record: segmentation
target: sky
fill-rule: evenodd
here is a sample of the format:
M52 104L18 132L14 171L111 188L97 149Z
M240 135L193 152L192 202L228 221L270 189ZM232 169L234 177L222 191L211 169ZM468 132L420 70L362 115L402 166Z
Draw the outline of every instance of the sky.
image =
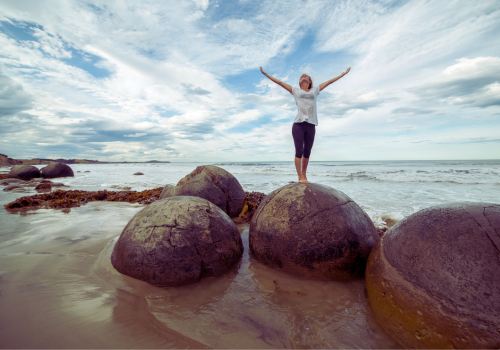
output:
M395 1L287 0L283 1L217 0L134 1L0 0L0 153L19 159L42 158L90 159L105 161L138 161L159 160L195 162L292 161L295 153L291 131L297 108L291 94L262 75L260 65L269 74L295 87L302 73L310 74L316 86L337 76L351 66L350 73L320 92L318 98L318 122L310 161L453 159L500 159L500 4L499 0L463 1Z

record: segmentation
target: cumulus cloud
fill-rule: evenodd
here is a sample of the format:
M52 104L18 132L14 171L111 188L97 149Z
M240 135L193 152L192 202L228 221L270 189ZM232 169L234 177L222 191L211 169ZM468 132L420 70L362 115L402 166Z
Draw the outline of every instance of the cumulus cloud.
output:
M322 100L318 103L321 103L320 111L327 116L332 115L345 115L356 110L367 110L378 107L390 101L395 100L395 97L391 96L385 91L380 90L370 91L371 92L361 91L353 91L338 93L335 94L324 91L320 93Z
M24 90L22 85L9 77L3 73L0 68L0 118L17 114L19 112L27 110L31 108L33 104L33 97Z
M413 93L423 100L440 100L452 104L468 104L482 108L496 105L500 105L500 57L478 57L473 59L463 58L457 60L457 63L448 67L436 78L428 82L409 89L409 91Z

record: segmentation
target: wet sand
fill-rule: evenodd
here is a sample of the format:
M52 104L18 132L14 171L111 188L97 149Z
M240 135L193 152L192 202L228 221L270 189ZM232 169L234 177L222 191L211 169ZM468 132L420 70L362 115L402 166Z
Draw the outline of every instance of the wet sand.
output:
M1 212L0 249L0 348L287 348L400 348L399 344L376 322L365 299L363 279L346 282L332 282L308 280L286 275L266 267L249 255L248 240L248 224L239 224L245 249L242 259L223 275L202 278L199 282L176 287L158 288L120 274L111 266L110 257L114 245L124 226L143 205L124 203L93 202L65 213L60 210L43 209L24 215ZM12 200L4 196L1 201L6 203ZM279 286L278 292L273 281Z

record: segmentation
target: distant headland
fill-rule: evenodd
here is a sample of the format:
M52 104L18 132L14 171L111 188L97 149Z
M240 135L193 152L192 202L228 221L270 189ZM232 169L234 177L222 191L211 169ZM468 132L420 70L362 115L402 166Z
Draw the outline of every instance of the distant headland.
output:
M59 163L72 164L118 164L141 163L170 163L170 161L163 161L153 160L140 162L138 161L124 161L120 162L116 161L112 162L105 162L96 160L82 159L46 159L42 158L24 159L16 159L10 158L4 154L0 154L0 166L9 166L22 164L25 165L34 165L47 164L59 162Z

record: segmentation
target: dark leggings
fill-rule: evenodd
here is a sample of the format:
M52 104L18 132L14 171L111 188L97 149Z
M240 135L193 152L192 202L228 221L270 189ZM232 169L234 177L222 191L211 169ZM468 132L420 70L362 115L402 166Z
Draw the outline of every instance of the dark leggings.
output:
M307 122L303 122L301 123L294 123L292 129L292 135L294 140L295 148L295 157L300 158L309 158L314 141L315 133L315 125Z

